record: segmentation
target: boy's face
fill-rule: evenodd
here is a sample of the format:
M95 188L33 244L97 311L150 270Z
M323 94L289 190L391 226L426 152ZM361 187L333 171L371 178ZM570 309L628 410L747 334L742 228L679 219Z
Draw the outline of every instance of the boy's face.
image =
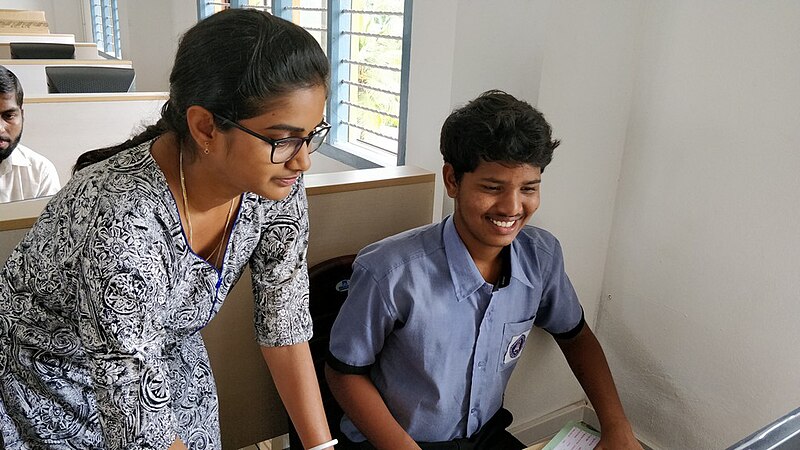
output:
M540 198L541 169L528 164L503 164L496 162L482 162L472 173L464 173L460 181L456 182L453 166L445 164L443 171L446 188L449 196L455 200L454 222L459 235L473 258L492 258L504 247L511 243L539 206Z

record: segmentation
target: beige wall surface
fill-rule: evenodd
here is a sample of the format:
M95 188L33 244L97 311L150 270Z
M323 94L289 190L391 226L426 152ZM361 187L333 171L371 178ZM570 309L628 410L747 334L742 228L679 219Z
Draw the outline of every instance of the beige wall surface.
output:
M628 410L639 430L661 449L723 449L800 405L800 363L797 355L800 279L800 176L800 45L800 3L789 1L686 1L643 1L636 78L617 198L598 327L618 378Z

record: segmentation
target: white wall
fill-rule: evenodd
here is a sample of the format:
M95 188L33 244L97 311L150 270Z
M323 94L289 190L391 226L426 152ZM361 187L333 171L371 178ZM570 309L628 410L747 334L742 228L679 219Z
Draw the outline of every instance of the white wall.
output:
M438 149L439 131L444 120L451 111L451 87L453 75L453 51L455 44L457 0L442 0L438 1L420 1L414 2L412 14L411 55L409 82L406 151L406 163L424 168L437 174L436 190L434 204L434 217L441 217L444 192L441 180L441 156Z
M611 228L614 200L628 117L634 57L633 44L639 16L636 0L608 2L540 2L535 12L544 23L540 79L537 107L547 118L561 144L543 175L541 207L532 220L533 224L549 230L559 238L564 250L566 268L584 307L587 321L593 327L601 294L602 278ZM545 333L540 333L536 347L527 350L525 365L515 373L506 398L519 419L535 418L585 398L557 348Z
M120 34L122 39L123 59L132 60L136 71L136 91L169 91L168 81L179 39L183 33L197 21L197 2L193 0L175 0L168 2L160 0L119 0L120 20Z
M627 407L639 431L660 448L724 448L800 405L799 362L796 343L800 340L800 261L800 176L800 3L789 1L650 1L644 2L644 20L639 39L641 47L604 286L605 300L598 324Z

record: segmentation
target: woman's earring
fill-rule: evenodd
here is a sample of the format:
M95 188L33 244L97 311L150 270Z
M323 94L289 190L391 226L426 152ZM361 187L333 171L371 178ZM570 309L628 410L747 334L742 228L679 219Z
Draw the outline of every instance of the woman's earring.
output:
M204 154L209 154L209 143L207 140L205 143Z

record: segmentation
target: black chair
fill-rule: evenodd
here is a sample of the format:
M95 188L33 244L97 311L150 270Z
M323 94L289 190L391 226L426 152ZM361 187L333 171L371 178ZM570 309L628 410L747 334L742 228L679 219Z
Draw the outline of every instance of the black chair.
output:
M47 81L48 93L95 93L126 92L131 91L134 84L135 74L134 69L121 67L83 66L46 66L45 70Z
M339 429L339 425L343 412L334 398L327 384L324 373L325 359L328 352L330 337L330 331L339 311L347 296L352 267L356 255L348 255L330 259L317 264L309 269L310 288L309 299L309 306L314 328L314 334L309 342L310 350L320 387L323 405L327 418L329 427L334 438L341 438ZM304 449L295 429L290 420L289 427L289 442L291 450Z
M75 51L75 46L72 44L43 42L13 42L9 44L11 57L13 59L74 59Z

